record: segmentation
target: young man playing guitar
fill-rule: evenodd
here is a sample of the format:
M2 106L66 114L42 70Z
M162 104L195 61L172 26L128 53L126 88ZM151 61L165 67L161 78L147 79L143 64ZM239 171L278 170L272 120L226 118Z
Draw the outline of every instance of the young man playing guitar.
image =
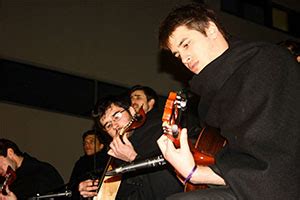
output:
M227 142L225 146L215 157L215 164L208 166L198 165L191 153L187 141L186 129L183 129L180 135L180 148L175 148L172 142L165 134L157 141L164 156L185 179L185 182L191 182L197 184L212 184L217 186L211 188L173 195L167 200L220 199L232 200L239 199L279 199L300 199L299 147L300 101L300 69L298 65L287 52L275 45L261 42L246 43L229 37L222 28L214 12L203 4L193 4L180 7L171 12L162 23L159 32L160 47L169 50L191 71L195 74L190 83L192 91L200 96L198 111L201 123L219 129L222 136L226 138Z
M103 130L112 137L112 140L108 154L118 159L117 161L122 161L126 163L141 160L155 156L160 155L160 151L155 141L162 135L161 118L154 117L148 112L144 124L131 132L127 132L120 137L119 132L129 123L136 112L134 108L129 105L124 99L115 97L108 97L100 100L97 104L94 111L97 115L95 119ZM171 194L182 191L183 188L176 178L172 170L169 170L167 165L160 168L155 168L132 172L123 175L120 187L118 191L116 199L131 199L142 200L147 199L151 200L156 199L158 200L163 199ZM79 188L80 192L83 197L89 197L97 195L96 193L90 191L98 189L98 183L91 180L88 180L80 183Z

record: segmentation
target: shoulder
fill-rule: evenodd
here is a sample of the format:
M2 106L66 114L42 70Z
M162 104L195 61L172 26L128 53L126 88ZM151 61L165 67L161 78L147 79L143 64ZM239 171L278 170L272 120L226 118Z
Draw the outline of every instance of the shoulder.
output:
M38 159L27 154L25 154L24 157L24 167L29 168L37 173L47 173L51 172L56 174L60 174L58 172L50 163L38 160Z

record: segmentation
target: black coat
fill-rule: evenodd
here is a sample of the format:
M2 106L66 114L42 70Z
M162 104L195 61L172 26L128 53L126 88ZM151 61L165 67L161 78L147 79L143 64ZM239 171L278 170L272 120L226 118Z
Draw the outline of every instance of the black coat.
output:
M300 185L300 105L300 67L288 52L275 45L263 43L252 43L246 44L238 41L230 42L230 48L223 54L203 69L199 74L194 76L190 83L192 91L201 96L198 111L203 123L219 128L223 136L228 140L228 144L216 157L216 165L211 167L223 177L238 199L279 199L300 199L299 191Z
M88 179L95 179L101 177L104 169L108 161L108 155L106 149L102 149L102 150L93 155L89 156L87 155L81 156L79 160L77 160L72 171L69 182L69 188L71 189L72 193L72 199L80 199L80 195L78 190L78 186L80 182Z
M183 190L181 183L177 179L171 167L167 165L165 166L136 171L136 172L124 174L116 199L139 200L161 200L170 195ZM134 147L138 155L135 161L140 160L144 160L151 157L156 156L161 154L160 150L156 142L158 138L162 135L161 119L161 115L158 113L152 111L147 114L147 118L145 124L141 127L135 130L132 135L129 139Z
M36 196L37 194L44 195L50 192L54 193L55 192L63 192L58 189L63 189L64 182L62 178L58 172L53 166L48 163L42 162L36 159L25 153L24 154L24 158L20 167L16 170L16 174L17 178L10 186L10 190L16 195L18 199L27 199Z

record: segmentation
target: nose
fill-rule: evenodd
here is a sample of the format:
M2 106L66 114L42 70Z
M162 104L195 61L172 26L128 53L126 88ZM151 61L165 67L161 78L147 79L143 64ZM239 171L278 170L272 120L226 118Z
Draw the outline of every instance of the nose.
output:
M120 128L118 123L114 121L112 121L112 126L113 130L114 130L118 131Z
M191 61L191 56L189 55L185 55L183 56L182 57L182 63L187 64Z

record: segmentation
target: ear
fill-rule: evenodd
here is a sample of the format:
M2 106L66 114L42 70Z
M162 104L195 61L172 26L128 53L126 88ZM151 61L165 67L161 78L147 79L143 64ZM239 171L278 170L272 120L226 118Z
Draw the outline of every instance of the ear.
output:
M13 158L15 154L13 149L12 148L8 148L7 151L7 157L11 159Z
M217 34L219 30L218 29L218 28L215 23L210 21L209 23L208 21L208 28L207 26L206 31L207 37L214 39L217 37Z
M154 108L155 100L154 99L150 99L148 102L148 107L149 107L148 111L152 110L153 106Z

